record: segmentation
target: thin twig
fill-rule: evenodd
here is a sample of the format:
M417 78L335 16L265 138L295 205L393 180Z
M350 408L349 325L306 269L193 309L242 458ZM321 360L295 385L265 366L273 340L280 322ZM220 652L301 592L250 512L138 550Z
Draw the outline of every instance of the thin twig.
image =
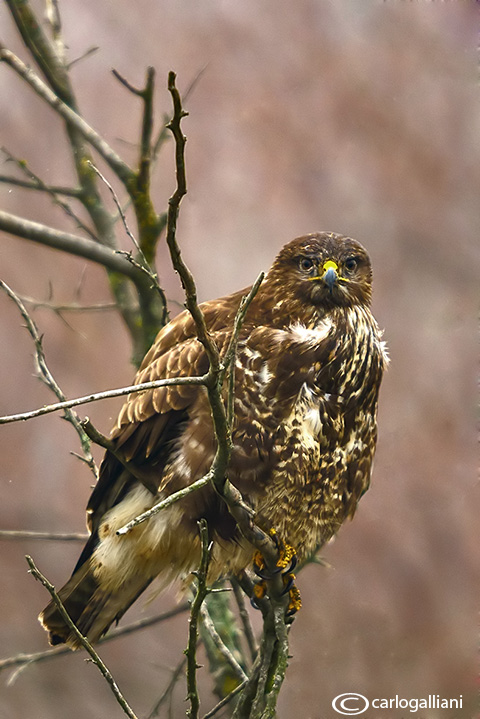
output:
M134 172L108 144L81 116L66 104L41 80L39 76L11 51L0 45L0 60L8 65L49 105L69 123L77 129L81 134L99 153L120 179L127 187L134 178Z
M122 527L117 530L116 534L121 536L126 534L139 525L183 498L209 484L212 479L212 473L210 470L206 475L184 488L170 495L157 503L152 507L136 517Z
M78 228L83 230L92 240L98 242L98 238L95 234L81 219L72 209L68 203L58 197L58 195L38 176L29 168L26 162L15 157L7 148L3 146L2 151L6 156L8 160L16 164L19 169L23 171L37 187L50 195L54 204L60 207L65 213L70 218L76 223Z
M92 46L84 52L79 56L70 61L66 65L66 69L69 70L76 64L82 61L99 50L99 46Z
M78 188L73 188L62 186L39 184L33 181L29 181L7 175L0 174L0 183L10 184L8 185L17 186L29 190L44 192L56 195L63 195L79 199L82 194L82 190Z
M118 71L114 68L112 68L112 73L117 80L133 94L140 97L142 96L142 90L137 88L132 84Z
M156 702L147 716L146 719L152 719L157 716L161 707L170 697L183 671L187 661L186 655L185 657L184 655L173 671L170 680L162 694Z
M209 711L203 716L203 719L210 719L216 714L247 686L248 679L246 679L234 689L225 697L219 702Z
M168 115L163 115L163 123L155 141L153 142L152 153L152 164L156 161L160 150L163 145L169 138L168 125L169 119ZM206 63L196 74L188 85L183 97L185 101L190 97L207 68L209 63Z
M121 218L126 233L145 262L147 264L139 245L134 235L130 229L125 215L123 211L117 195L112 185L100 171L93 162L89 161L87 163L106 186L110 192Z
M252 662L255 661L258 652L258 648L248 612L245 604L244 595L238 581L234 576L230 581L232 586L236 602L237 602L238 610L250 656Z
M17 295L23 302L32 305L34 309L47 309L57 314L68 312L99 312L110 311L118 309L117 304L112 302L110 303L103 303L82 305L77 303L65 304L57 304L52 302L39 300L23 295Z
M134 266L148 277L153 287L160 296L160 299L165 311L163 324L166 324L167 300L165 294L158 280L158 275L151 267L144 252L130 228L118 197L113 187L105 177L92 162L88 161L88 164L110 191L127 235L130 239L138 252L138 256L141 261L137 262L130 253L118 249L117 253L125 257Z
M13 290L4 282L0 280L0 286L15 303L25 321L27 329L34 342L35 348L35 364L38 376L41 380L56 396L61 402L65 402L66 397L53 376L48 367L43 347L43 342L35 322L30 316L23 303ZM98 469L90 450L90 441L82 427L78 415L68 407L64 411L65 419L73 426L79 437L84 457L86 462L93 474L96 480L98 479Z
M129 705L119 688L111 673L98 654L86 637L84 637L70 617L58 595L55 588L43 574L39 571L31 557L27 555L26 559L33 577L37 580L47 589L51 596L54 603L66 624L89 654L93 662L97 667L107 682L113 693L117 701L122 708L125 714L131 719L137 719L136 715Z
M84 541L88 539L89 535L85 533L62 533L46 532L23 530L0 530L0 540L44 540L67 541Z
M188 602L185 602L164 613L141 619L119 628L114 628L105 636L99 639L98 643L99 645L129 634L136 632L167 620L181 613L185 612L190 608ZM53 659L60 655L73 655L71 648L65 645L55 647L39 652L28 654L22 653L15 656L0 660L0 671L12 667L21 667L35 663Z
M65 64L65 45L63 40L61 18L57 0L46 0L46 16L51 27L54 44L57 55L62 63Z
M144 475L142 475L141 469L132 461L126 459L122 452L118 450L115 442L101 433L100 431L96 429L88 417L87 417L81 421L81 425L90 440L96 444L109 451L129 472L133 476L141 483L144 481Z
M96 393L94 393L74 399L49 405L33 410L27 412L4 416L0 417L0 424L6 424L19 421L24 421L60 410L66 409L106 399L114 398L130 394L172 385L204 385L206 381L205 376L196 376L192 377L183 377L163 379Z
M201 519L198 523L200 533L201 549L201 556L199 569L196 573L197 583L197 589L191 607L189 625L188 643L185 652L187 659L187 699L190 703L190 706L186 713L189 719L198 719L199 708L200 702L198 692L196 679L197 663L196 653L198 638L198 622L202 604L208 593L206 581L211 552L212 545L209 540L207 523L205 519Z
M228 664L239 681L241 683L245 682L248 678L242 667L225 644L216 629L207 607L205 603L201 607L200 611L203 624L218 651Z

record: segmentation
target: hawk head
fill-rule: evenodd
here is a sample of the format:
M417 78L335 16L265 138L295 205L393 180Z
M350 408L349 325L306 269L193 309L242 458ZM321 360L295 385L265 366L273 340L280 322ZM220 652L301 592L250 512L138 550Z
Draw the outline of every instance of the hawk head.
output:
M363 246L355 240L338 234L321 232L310 234L296 239L285 246L278 255L268 275L268 282L275 287L275 293L283 295L283 299L321 308L348 307L356 304L369 305L371 298L372 271L369 257Z

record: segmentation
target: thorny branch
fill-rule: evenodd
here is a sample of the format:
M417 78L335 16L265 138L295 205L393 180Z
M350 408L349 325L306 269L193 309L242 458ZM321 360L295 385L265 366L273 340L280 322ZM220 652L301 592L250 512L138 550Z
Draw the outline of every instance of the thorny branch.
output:
M93 662L98 668L110 687L117 701L129 719L137 719L136 715L131 708L119 688L113 676L96 651L87 639L82 634L71 619L56 591L54 587L43 574L39 571L31 557L27 555L26 559L33 577L37 580L47 589L51 596L64 621L74 634L82 646L89 654Z
M177 187L169 202L167 218L167 241L174 269L179 273L186 296L186 305L195 323L198 339L203 345L209 360L209 369L206 382L217 444L217 449L211 469L213 484L226 503L241 532L252 545L262 553L266 567L272 578L267 581L269 601L260 603L264 619L263 645L272 649L261 654L261 661L257 681L255 672L251 678L252 688L255 688L255 707L245 698L243 705L249 712L251 707L256 713L251 715L269 719L274 716L278 694L285 675L288 659L288 639L285 613L288 599L285 595L281 574L277 572L278 548L269 536L254 523L251 511L247 510L240 493L227 479L227 471L232 448L231 427L228 420L230 412L225 407L222 396L222 385L227 367L222 363L217 346L208 332L203 314L197 302L196 286L192 275L183 260L176 239L176 225L179 205L187 190L184 153L186 140L181 128L181 121L186 116L175 82L175 73L169 72L168 88L172 96L174 112L170 127L175 140L175 148ZM234 332L229 350L231 354L229 362L233 362L235 347Z
M201 519L198 523L200 535L201 549L201 556L199 569L195 573L197 581L197 587L195 595L191 605L189 624L188 643L185 653L187 658L187 698L190 703L190 707L187 711L187 715L189 719L198 719L198 715L200 702L198 692L196 679L197 665L196 653L198 638L198 624L202 605L209 591L207 587L207 576L212 546L211 540L209 540L207 523L205 519Z

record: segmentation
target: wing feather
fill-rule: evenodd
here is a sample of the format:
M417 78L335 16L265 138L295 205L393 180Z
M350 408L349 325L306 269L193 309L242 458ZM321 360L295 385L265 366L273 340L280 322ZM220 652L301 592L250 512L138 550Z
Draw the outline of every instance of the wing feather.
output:
M130 394L120 412L111 436L126 462L132 462L132 473L108 450L100 467L100 476L88 503L88 526L92 534L76 566L75 571L87 560L94 550L98 541L98 529L105 513L123 499L132 486L140 482L155 495L162 483L163 471L176 444L200 395L205 396L205 389L198 385L174 385ZM133 384L168 378L200 376L208 372L208 359L203 347L196 337L195 326L189 312L184 312L162 329L144 359ZM224 351L230 338L234 317L241 299L247 290L202 305L208 327L219 347L220 352Z

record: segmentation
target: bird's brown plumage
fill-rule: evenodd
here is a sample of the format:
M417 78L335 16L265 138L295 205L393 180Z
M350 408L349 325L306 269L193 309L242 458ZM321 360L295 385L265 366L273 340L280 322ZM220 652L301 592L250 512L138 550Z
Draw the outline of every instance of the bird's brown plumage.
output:
M256 511L256 522L266 529L275 528L281 537L295 547L301 561L334 535L346 517L353 517L359 498L368 488L376 440L376 415L378 391L387 359L380 333L369 308L371 293L371 265L365 249L355 240L331 233L316 233L296 239L281 250L249 308L239 339L235 375L233 450L228 476ZM95 642L157 576L164 585L195 569L199 560L198 519L206 517L214 543L210 580L239 571L251 564L252 547L243 539L224 503L210 486L197 491L122 537L115 530L162 498L202 477L209 470L216 449L206 388L196 385L174 385L129 395L112 433L117 449L136 468L133 475L107 450L87 511L91 535L71 578L59 593L72 619L90 640ZM136 383L163 378L201 375L208 370L208 361L190 315L185 311L161 330L135 378ZM221 353L227 348L239 303L248 289L202 305L206 323ZM66 642L76 647L76 641L51 602L40 617L53 643Z

